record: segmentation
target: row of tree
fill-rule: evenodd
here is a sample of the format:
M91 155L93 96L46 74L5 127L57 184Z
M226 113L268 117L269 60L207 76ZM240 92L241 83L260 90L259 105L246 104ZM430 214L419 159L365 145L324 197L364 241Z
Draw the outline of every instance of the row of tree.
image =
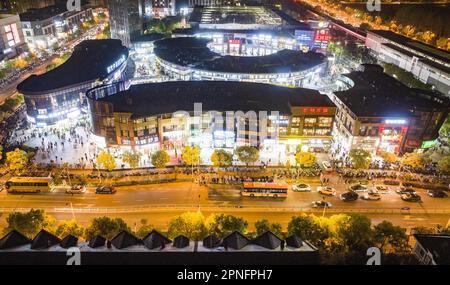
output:
M249 223L241 217L223 214L213 214L206 217L199 211L196 212L187 212L175 217L169 221L167 231L163 232L172 238L182 234L192 240L201 240L211 233L221 238L237 230L251 238L270 231L282 238L294 234L318 247L325 263L336 264L341 263L345 264L352 263L362 264L367 259L366 252L369 247L377 246L383 252L386 257L392 258L397 262L406 261L411 249L406 230L387 221L374 225L368 217L360 214L341 214L325 217L304 214L293 216L284 230L281 224L271 222L265 218L254 222L254 232L248 229ZM146 219L142 219L139 226L134 225L133 229L121 218L100 217L92 219L87 227L83 227L73 220L56 222L54 218L43 211L33 209L26 213L14 212L6 217L7 226L4 230L4 235L12 230L17 230L32 239L42 228L62 238L70 234L88 240L97 235L111 239L120 232L125 230L141 238L155 228ZM450 227L435 226L437 227L419 227L412 230L416 233L450 234Z
M445 50L450 50L450 29L447 23L448 11L447 7L437 7L416 5L394 6L383 6L381 12L367 12L366 5L354 6L332 0L304 0L302 1L312 6L317 10L322 10L331 16L339 18L354 25L359 24L362 29L388 29L414 39L436 46Z

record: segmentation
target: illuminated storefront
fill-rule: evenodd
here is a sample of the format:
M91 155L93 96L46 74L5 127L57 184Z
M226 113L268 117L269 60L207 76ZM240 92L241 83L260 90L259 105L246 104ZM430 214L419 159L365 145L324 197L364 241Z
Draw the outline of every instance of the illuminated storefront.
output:
M127 63L128 55L128 50L121 44L119 40L89 40L81 43L74 48L74 52L67 61L58 67L41 75L32 75L18 85L17 90L24 95L28 118L30 122L34 123L38 126L44 126L54 124L60 120L76 118L80 112L86 109L85 95L84 94L88 89L101 84L106 84L118 80L122 78L122 73Z

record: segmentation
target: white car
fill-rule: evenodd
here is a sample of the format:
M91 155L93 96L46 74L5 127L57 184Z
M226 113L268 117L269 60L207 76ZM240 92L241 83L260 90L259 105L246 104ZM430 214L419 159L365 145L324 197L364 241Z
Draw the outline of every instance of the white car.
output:
M390 188L384 185L375 185L374 188L378 193L383 194L389 194L390 192Z
M323 160L322 165L325 171L330 172L333 170L331 165L328 161L324 161Z
M307 192L311 191L311 186L307 184L301 183L297 184L292 185L292 190L294 191L303 192Z
M366 200L375 201L380 200L381 198L381 196L378 191L374 191L372 190L370 191L369 191L362 196L362 199Z
M321 194L331 196L335 196L336 194L336 190L333 188L329 186L318 186L317 188L317 192L319 192Z
M81 185L75 185L73 186L69 189L66 190L66 193L69 194L82 194L86 192L86 187Z

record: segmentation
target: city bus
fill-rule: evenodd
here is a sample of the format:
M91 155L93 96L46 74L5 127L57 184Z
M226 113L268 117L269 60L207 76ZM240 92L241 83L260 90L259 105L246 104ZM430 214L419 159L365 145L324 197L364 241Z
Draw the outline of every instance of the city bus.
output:
M287 198L288 189L288 185L283 182L243 182L243 188L241 192L241 196L252 197L266 197L283 198Z
M13 177L5 183L5 189L10 193L43 193L52 191L54 186L52 177Z

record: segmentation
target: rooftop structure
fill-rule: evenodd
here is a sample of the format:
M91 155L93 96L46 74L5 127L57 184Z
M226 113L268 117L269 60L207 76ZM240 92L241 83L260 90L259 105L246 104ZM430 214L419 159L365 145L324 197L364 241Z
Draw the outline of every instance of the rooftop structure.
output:
M432 86L437 90L450 97L450 53L427 44L402 36L391 31L379 30L372 30L367 32L366 42L366 46L378 54L378 57L381 61L393 64L411 73L419 80Z
M212 51L208 45L221 47L220 43L217 43L210 39L189 37L181 37L164 39L156 42L154 51L162 69L169 73L173 73L177 75L179 79L186 80L210 80L222 80L251 81L265 83L275 83L293 86L302 86L302 80L308 80L307 77L323 72L326 64L324 56L322 54L311 52L304 53L304 52L285 49L278 50L278 47L274 47L267 55L255 56L246 56L222 55L216 52ZM241 54L236 50L241 49L246 39L236 39L230 41L229 45L221 48L228 48L228 53L237 54Z
M413 253L417 258L420 263L426 265L450 265L450 235L437 235L415 234L414 237L416 240L416 244L413 250Z
M356 116L363 117L399 117L403 118L413 116L417 110L449 109L449 100L438 93L430 91L409 88L394 78L383 72L382 66L375 66L365 65L365 71L355 71L343 76L351 80L350 86L349 90L333 92Z
M318 250L306 240L299 243L294 243L287 241L297 237L289 237L285 242L271 232L267 232L252 240L238 232L234 232L212 244L204 241L191 241L183 236L178 236L172 241L156 231L152 231L142 240L125 231L120 232L110 241L98 236L87 242L80 242L78 238L70 235L61 239L42 229L32 241L16 231L10 232L0 240L0 264L48 264L61 265L66 264L68 258L66 254L68 246L75 247L81 251L83 265L93 264L173 264L183 265L206 264L240 264L244 265L271 264L319 264Z
M446 118L450 108L450 100L437 92L409 88L394 78L384 73L382 66L365 64L362 71L354 71L349 74L343 75L338 83L345 86L343 90L334 92L332 98L339 110L336 120L336 130L340 134L338 138L342 147L347 150L354 147L364 148L368 151L375 153L382 151L401 153L413 150L422 147L429 147L437 139L439 130Z
M132 113L135 118L151 116L162 114L170 114L181 110L190 112L194 111L194 103L202 103L203 110L230 111L241 111L246 112L252 110L256 112L263 111L278 111L282 114L291 114L291 106L312 106L333 107L334 105L328 97L314 90L299 88L290 88L264 84L227 81L180 81L172 82L154 83L135 85L131 85L129 89L100 99L98 101L110 103L114 112L127 113Z
M28 117L31 122L39 124L52 124L62 119L76 116L80 112L80 108L84 105L84 92L96 85L104 83L109 83L114 80L122 78L121 75L127 63L128 57L128 52L127 48L123 46L119 40L105 39L107 40L86 40L77 45L69 59L61 65L52 70L40 75L31 75L17 86L18 91L24 94Z

